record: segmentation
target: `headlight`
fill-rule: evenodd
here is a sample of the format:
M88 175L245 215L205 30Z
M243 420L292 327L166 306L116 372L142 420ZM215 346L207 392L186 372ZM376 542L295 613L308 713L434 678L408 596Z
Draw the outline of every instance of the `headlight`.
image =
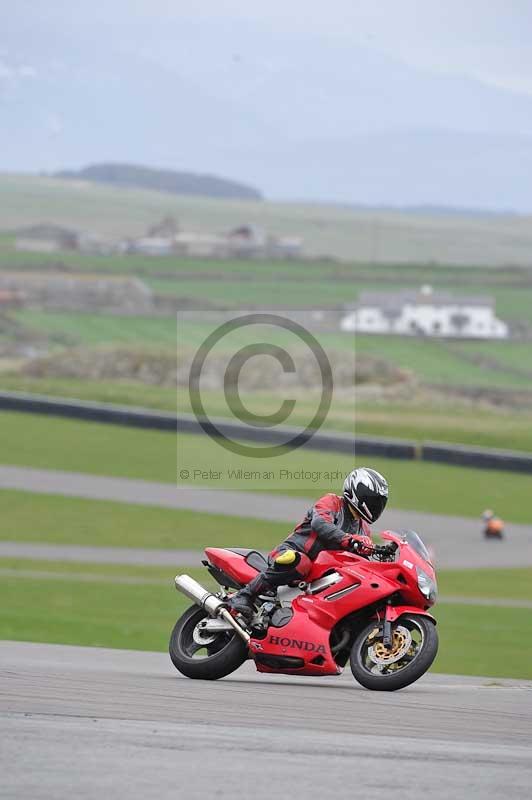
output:
M437 585L435 580L431 578L422 570L418 566L416 568L419 591L431 602L435 602L437 595Z

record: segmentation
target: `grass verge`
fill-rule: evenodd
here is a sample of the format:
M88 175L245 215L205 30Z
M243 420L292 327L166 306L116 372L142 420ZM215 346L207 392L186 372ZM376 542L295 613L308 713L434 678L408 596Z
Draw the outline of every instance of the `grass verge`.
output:
M177 510L107 501L98 501L10 490L1 490L2 525L0 539L11 541L88 546L103 546L201 550L207 546L245 546L269 550L285 538L295 522L280 523L182 510Z
M449 570L438 572L438 583L439 591L442 596L479 597L498 599L508 599L532 601L532 568L490 569L484 569L457 571Z
M208 437L180 434L177 438L168 433L4 411L0 416L2 435L2 463L20 466L135 478L172 483L179 472L181 483L240 491L270 492L312 498L339 489L343 475L353 469L353 458L314 451L293 451L273 459L246 457L230 453ZM532 512L529 501L530 483L528 476L490 470L479 470L443 465L376 458L363 458L371 465L385 474L390 482L390 503L392 507L476 518L486 506L505 508L507 521L532 523ZM456 490L466 485L467 492ZM238 478L238 470L245 473Z
M354 401L335 396L322 429L327 429L418 441L436 441L532 452L532 414L530 410L513 409L510 415L506 409L479 408L466 401L423 399L406 402L382 402ZM87 380L76 378L37 378L11 373L3 373L0 381L3 390L33 393L124 405L129 405L173 412L188 413L192 412L188 390L149 385L127 380ZM255 414L268 413L279 404L279 398L266 392L241 393L244 406ZM209 415L233 418L222 391L204 390L201 397ZM291 417L291 425L305 424L315 411L317 404L316 398L308 394L297 398L297 404Z
M115 584L111 583L46 579L31 577L2 577L1 592L3 612L0 622L0 637L6 639L146 650L165 650L172 626L176 619L189 604L185 597L178 595L171 585L171 570L168 570L169 583L167 590L160 586Z
M442 603L436 607L435 615L437 619L440 642L439 652L432 669L437 672L528 679L532 679L532 617L529 609L486 607L470 605L454 605Z

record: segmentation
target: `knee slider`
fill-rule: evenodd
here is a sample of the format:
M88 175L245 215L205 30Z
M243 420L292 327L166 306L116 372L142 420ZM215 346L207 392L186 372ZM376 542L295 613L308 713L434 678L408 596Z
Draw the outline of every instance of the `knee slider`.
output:
M299 561L298 554L294 550L288 549L278 554L274 559L274 566L282 568L291 567L295 567Z

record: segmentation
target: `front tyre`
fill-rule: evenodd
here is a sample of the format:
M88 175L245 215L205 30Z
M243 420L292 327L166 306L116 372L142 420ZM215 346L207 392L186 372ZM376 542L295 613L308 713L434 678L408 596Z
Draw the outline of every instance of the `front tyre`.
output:
M248 651L246 645L236 632L223 631L216 634L206 635L202 633L199 624L209 615L201 608L195 605L186 610L176 623L172 632L169 644L169 652L172 662L178 671L187 677L195 679L214 680L221 678L233 672L244 663L248 656Z
M382 641L382 627L374 622L368 624L357 636L353 644L350 657L350 663L352 674L359 683L369 689L381 691L392 691L403 688L414 682L427 671L435 659L438 649L438 636L434 622L430 618L419 615L404 616L399 618L392 627L392 649L385 648Z

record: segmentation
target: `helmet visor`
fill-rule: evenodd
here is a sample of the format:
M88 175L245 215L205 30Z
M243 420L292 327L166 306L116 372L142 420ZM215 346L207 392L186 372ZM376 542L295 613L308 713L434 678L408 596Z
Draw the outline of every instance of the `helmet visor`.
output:
M373 495L360 498L357 511L367 522L372 523L379 519L385 509L388 497L381 495Z

